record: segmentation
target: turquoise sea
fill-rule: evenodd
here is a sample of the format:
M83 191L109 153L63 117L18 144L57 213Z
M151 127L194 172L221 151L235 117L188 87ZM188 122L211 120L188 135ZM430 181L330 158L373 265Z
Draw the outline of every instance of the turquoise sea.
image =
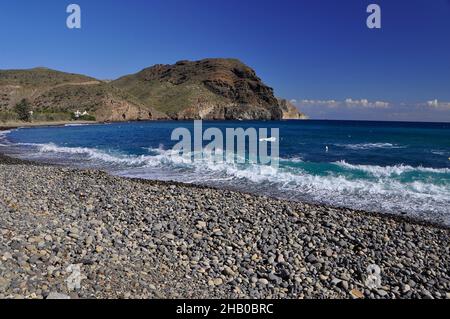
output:
M251 121L235 121L203 122L204 129L215 126L223 131L227 128L280 128L280 165L278 169L252 162L243 164L217 163L207 157L200 161L191 161L174 154L171 149L176 142L170 139L172 130L179 127L193 129L193 122L139 122L31 128L0 132L0 152L21 158L80 167L99 168L120 176L176 181L228 188L294 200L300 200L378 212L407 215L450 225L450 124L427 123L362 122L340 121L283 121L273 122Z

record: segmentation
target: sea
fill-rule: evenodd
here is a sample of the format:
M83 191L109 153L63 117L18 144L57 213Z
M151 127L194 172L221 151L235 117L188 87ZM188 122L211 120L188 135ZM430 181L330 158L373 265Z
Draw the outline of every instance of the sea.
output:
M291 200L308 202L375 212L407 216L450 226L450 123L367 122L355 121L311 121L203 121L203 129L218 128L224 132L228 128L256 128L279 129L279 143L278 168L253 161L243 163L219 162L211 157L205 156L200 160L193 161L172 150L177 141L171 141L172 132L178 128L185 128L193 132L193 121L164 121L99 124L71 124L61 127L47 127L23 128L0 132L0 152L18 158L82 168L101 169L118 176L188 183L236 190Z

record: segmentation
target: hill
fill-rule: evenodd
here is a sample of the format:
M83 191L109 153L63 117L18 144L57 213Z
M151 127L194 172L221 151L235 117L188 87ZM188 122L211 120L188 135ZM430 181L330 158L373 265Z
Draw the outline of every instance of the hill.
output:
M252 69L236 59L206 59L199 61L180 61L173 65L156 65L135 74L122 77L114 81L103 81L83 75L62 72L44 68L37 68L25 70L0 70L0 121L14 120L17 114L13 112L15 105L25 98L29 101L34 114L33 119L42 121L61 120L69 120L76 111L85 112L98 121L118 121L172 119L178 120L197 119L224 120L271 120L304 118L302 114L288 101L276 98L272 88L265 85Z
M224 120L241 119L276 120L285 118L302 118L294 106L288 103L279 101L274 95L273 89L265 85L257 76L255 71L238 60L234 59L207 59L199 61L180 61L173 65L157 65L144 69L136 74L125 76L111 83L134 96L143 104L165 113L172 119L203 119Z
M37 68L26 70L0 70L0 112L4 114L10 114L17 103L23 99L28 99L36 116L45 117L45 120L60 120L70 118L71 114L77 111L86 111L100 121L113 121L167 118L164 114L143 105L132 96L109 84L87 76L62 72L44 68Z

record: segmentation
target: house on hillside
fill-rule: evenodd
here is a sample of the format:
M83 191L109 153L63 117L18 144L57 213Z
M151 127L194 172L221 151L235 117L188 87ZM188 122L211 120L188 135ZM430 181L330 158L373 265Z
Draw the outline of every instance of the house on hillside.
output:
M83 116L89 116L89 113L86 111L85 111L82 113L78 110L75 112L74 113L75 118L79 118Z

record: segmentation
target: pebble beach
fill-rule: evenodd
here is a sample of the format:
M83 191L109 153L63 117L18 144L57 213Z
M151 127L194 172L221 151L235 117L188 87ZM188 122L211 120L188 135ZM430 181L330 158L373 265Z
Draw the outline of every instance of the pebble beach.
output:
M413 298L450 299L450 267L449 228L429 224L404 218L281 200L225 190L179 184L119 178L97 170L82 170L37 164L0 156L0 298L69 298L73 299L96 298L288 298L292 299L317 298ZM379 267L379 281L376 286L368 284L368 267ZM74 267L80 267L79 287L68 286L68 279Z

